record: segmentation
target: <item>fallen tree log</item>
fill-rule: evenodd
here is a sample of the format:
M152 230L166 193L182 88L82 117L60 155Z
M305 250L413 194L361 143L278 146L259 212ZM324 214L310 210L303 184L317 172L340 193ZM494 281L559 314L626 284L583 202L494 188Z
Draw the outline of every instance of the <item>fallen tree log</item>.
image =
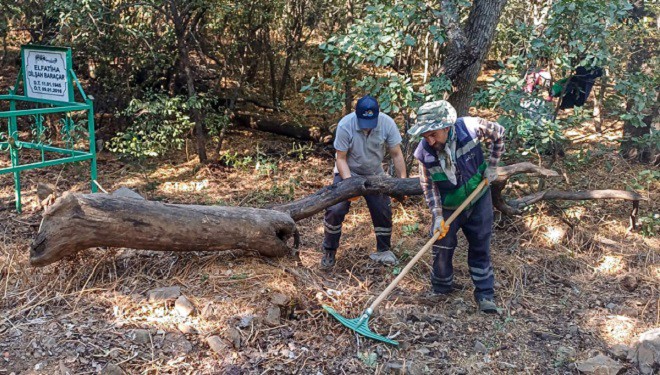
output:
M244 112L240 112L235 114L233 121L236 125L248 128L276 134L290 137L301 140L327 143L332 140L332 134L328 129L321 127L311 127L292 122L282 121L277 119L266 117Z
M169 204L147 201L128 189L121 189L111 195L101 194L68 194L60 198L46 210L36 238L31 245L31 265L44 266L84 249L95 247L123 247L167 251L212 251L236 249L254 250L265 256L281 256L295 253L287 243L294 236L294 249L297 245L298 237L295 222L311 216L337 203L357 196L373 194L385 194L394 197L421 195L422 191L418 178L401 179L385 177L364 177L356 176L324 188L314 194L289 203L273 206L269 209ZM544 177L557 177L557 172L528 163L520 163L498 169L498 179L492 183L492 192L495 206L499 202L509 215L517 213L525 206L544 200L624 199L633 201L633 211L631 215L631 227L635 229L635 222L639 201L646 199L635 192L604 190L576 192L548 190L507 202L500 195L508 179L516 174L527 173Z
M254 250L265 256L282 256L293 252L286 242L297 234L295 223L290 216L278 211L250 208L168 204L123 196L100 194L76 194L65 194L45 211L41 226L30 250L30 264L42 267L84 249L95 247L124 247L164 251L212 251L236 249Z
M383 194L398 198L405 196L411 196L423 194L418 178L403 179L384 177L366 177L356 176L323 188L314 194L295 201L270 207L275 210L286 212L296 221L312 216L328 207L353 197L372 194ZM530 174L545 177L559 177L557 172L526 162L498 168L498 178L493 184L493 195L495 207L503 211L511 212L501 195L503 189L508 179L516 174Z

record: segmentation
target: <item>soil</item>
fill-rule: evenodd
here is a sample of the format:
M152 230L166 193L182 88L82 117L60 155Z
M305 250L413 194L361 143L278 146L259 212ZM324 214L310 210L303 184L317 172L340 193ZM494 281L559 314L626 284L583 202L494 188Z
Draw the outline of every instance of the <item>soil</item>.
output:
M321 309L327 303L346 317L357 317L394 278L400 268L375 265L368 257L375 249L375 237L364 200L354 203L347 218L335 268L328 273L318 270L324 222L321 213L298 223L302 239L299 264L295 259L268 259L243 251L178 253L118 248L86 250L69 259L39 269L29 266L29 245L38 230L42 211L36 194L38 181L55 184L59 195L67 191L89 192L89 172L87 164L78 164L22 172L24 213L18 214L13 207L14 196L12 175L0 175L0 374L257 374L274 373L309 374L420 373L451 374L576 374L575 363L620 344L631 345L640 333L659 325L660 242L647 231L628 232L629 201L541 202L528 209L521 217L507 218L497 214L491 249L496 276L496 301L503 313L489 316L476 311L466 261L466 241L461 236L454 263L457 281L464 287L443 299L428 299L430 254L424 257L368 322L371 330L396 338L399 348L358 337ZM261 207L306 196L331 183L332 149L280 137L252 131L232 129L226 139L223 162L202 166L185 150L160 159L129 163L106 151L99 152L99 184L109 192L127 186L149 199L167 202ZM627 163L614 152L622 130L613 123L602 135L589 134L589 128L568 135L573 141L565 156L551 167L564 176L545 185L560 189L634 188L650 200L641 203L640 217L658 211L659 183L642 178L648 166ZM393 250L404 263L425 244L430 216L420 196L394 205ZM192 314L183 313L177 298L149 298L151 289L176 286L193 307ZM512 198L536 190L539 179L523 177L512 180L506 194ZM623 360L626 374L638 374L633 365ZM0 153L3 164L8 154Z

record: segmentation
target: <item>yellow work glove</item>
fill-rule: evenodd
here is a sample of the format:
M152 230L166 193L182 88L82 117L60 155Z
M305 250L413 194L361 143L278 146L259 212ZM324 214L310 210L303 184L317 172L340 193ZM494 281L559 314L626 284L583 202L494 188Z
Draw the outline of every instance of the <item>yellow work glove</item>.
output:
M447 226L445 222L443 217L436 217L433 224L433 232L434 236L437 232L441 232L438 238L442 238L447 234L449 230L449 226Z

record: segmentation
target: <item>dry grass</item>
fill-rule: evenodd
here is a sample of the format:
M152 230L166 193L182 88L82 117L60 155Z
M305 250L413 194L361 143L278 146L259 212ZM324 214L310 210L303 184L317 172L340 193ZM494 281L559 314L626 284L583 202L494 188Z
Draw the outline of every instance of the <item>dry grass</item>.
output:
M0 211L0 288L2 315L0 322L0 373L96 373L112 362L130 374L182 373L303 373L384 373L387 362L400 361L436 373L571 373L573 362L619 343L630 344L639 333L660 324L659 292L660 258L658 239L626 231L628 202L607 201L538 203L519 218L498 218L492 248L497 284L497 300L505 313L495 317L475 313L466 261L465 240L461 240L455 259L457 281L466 287L445 300L430 304L415 297L428 289L429 254L382 306L370 324L374 331L395 336L401 343L400 350L356 337L325 314L320 305L329 303L346 316L357 316L394 277L393 270L373 264L367 256L376 246L365 202L356 203L347 217L335 271L326 274L316 269L322 255L317 251L322 239L322 214L298 223L302 234L301 265L290 259L268 260L246 252L204 253L163 253L125 249L92 249L42 269L28 266L28 246L38 227L41 215L36 203L36 181L58 181L58 190L87 191L86 166L70 166L23 173L25 213L18 215L12 209ZM141 166L124 164L105 152L100 159L100 183L107 191L128 185L149 198L171 202L255 206L302 197L331 182L331 152L318 147L302 161L291 153L291 140L245 131L232 131L227 151L256 159L257 143L262 156L257 169L254 161L239 169L217 165L202 168L183 154ZM564 173L564 180L547 182L560 189L627 188L645 167L625 162L609 150L607 141L583 137L554 168ZM420 199L410 199L405 206L394 205L394 250L402 259L412 256L424 243L429 214ZM171 303L150 303L145 296L151 288L178 285L196 307L196 313L186 318L178 316ZM257 317L239 329L242 345L217 353L210 350L205 338L224 334L249 315ZM274 292L291 296L291 303L282 309L281 325L269 326L262 321ZM658 181L640 193L649 197L639 213L658 212ZM0 176L0 198L5 208L13 196L11 177ZM510 195L535 189L536 180L520 178ZM138 342L132 336L135 329L150 330L150 342ZM477 339L490 350L486 355L473 349ZM584 149L593 150L592 160L585 160ZM606 146L603 151L590 141ZM374 352L375 362L366 359Z

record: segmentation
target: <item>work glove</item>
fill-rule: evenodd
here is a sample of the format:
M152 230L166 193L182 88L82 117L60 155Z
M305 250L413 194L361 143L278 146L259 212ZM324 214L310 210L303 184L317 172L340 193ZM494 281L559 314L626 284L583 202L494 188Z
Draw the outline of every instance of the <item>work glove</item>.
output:
M489 184L493 183L498 177L497 167L489 167L491 166L487 167L484 173L484 177L487 179Z
M439 238L443 238L447 233L449 229L449 225L448 227L445 222L443 217L439 216L434 219L433 228L433 232L434 236L437 232L441 232Z

